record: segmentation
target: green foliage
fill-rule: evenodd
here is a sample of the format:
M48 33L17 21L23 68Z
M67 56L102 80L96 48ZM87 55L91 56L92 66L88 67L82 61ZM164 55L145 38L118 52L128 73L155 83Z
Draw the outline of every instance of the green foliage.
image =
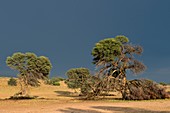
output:
M60 86L60 83L58 82L53 82L53 85L56 86Z
M122 43L123 44L130 42L129 41L129 40L126 36L120 35L119 35L115 37L115 41L116 40Z
M92 51L92 54L94 58L93 61L94 61L93 63L95 64L99 62L99 61L103 61L107 62L114 61L119 55L120 57L121 51L121 49L122 43L114 38L109 38L102 40L97 43L96 44Z
M50 81L51 83L55 82L59 82L61 80L57 77L53 77L55 78L51 78Z
M91 76L89 70L86 68L75 68L68 70L66 73L66 74L68 77L67 81L66 79L66 84L67 84L69 88L75 89L80 88L82 93L88 92L87 91L88 89L87 84L87 79Z
M48 78L48 76L52 67L52 65L50 61L47 57L43 56L38 57L33 53L28 52L24 54L25 53L18 52L16 54L15 52L12 56L8 56L6 60L6 64L12 69L16 70L20 73L18 75L21 86L21 94L26 93L26 91L25 91L28 86L29 85L34 86L38 86L40 82L39 83L39 79L43 79Z
M60 86L60 83L59 82L64 80L64 78L58 77L54 77L52 78L47 80L46 83L47 84L56 86Z
M128 45L129 40L127 37L120 35L114 38L110 38L104 39L95 44L95 46L92 51L92 54L94 58L93 61L94 64L96 64L96 66L103 66L103 70L102 73L105 70L113 72L113 71L119 74L119 72L123 72L125 74L126 69L128 69L132 71L133 73L137 74L145 70L146 69L144 65L140 62L135 59L134 58L134 54L139 55L141 54L143 50L141 46L136 46L129 44ZM115 70L117 71L114 71Z
M135 74L138 74L142 72L146 69L145 65L137 60L136 60L134 55L142 55L140 54L144 51L143 50L141 46L129 44L129 40L126 36L120 35L114 38L110 38L104 39L95 44L94 48L92 50L93 62L98 70L97 76L96 76L99 81L94 83L93 87L93 91L91 95L94 96L100 95L103 91L109 92L111 90L115 89L123 94L125 92L126 84L126 71L129 70Z
M64 81L65 79L66 78L58 77L56 78L60 81Z
M49 74L52 67L52 66L49 59L47 57L43 56L38 57L33 53L24 53L26 54L22 53L18 52L19 53L15 53L11 56L7 57L6 63L8 67L9 66L12 69L19 71L19 75L20 77L24 76L26 77L27 75L27 78L32 77L32 79L29 79L29 80L33 80L33 77L34 78L38 78L33 81L37 81L37 79L41 79L45 77L48 77ZM28 85L29 83L29 82L28 80Z
M8 82L8 85L11 86L17 86L17 80L12 77L11 77Z
M165 86L169 84L162 82L161 82L158 84Z

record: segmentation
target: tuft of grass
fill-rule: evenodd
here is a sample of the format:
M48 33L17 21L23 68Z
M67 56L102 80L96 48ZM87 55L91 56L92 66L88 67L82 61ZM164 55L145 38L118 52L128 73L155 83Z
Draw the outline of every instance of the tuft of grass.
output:
M17 86L17 80L12 77L11 77L8 82L8 85L11 86Z
M13 100L22 100L35 99L38 97L36 96L30 96L26 95L28 96L12 96L8 99Z
M64 79L59 77L53 77L55 78L48 79L46 82L46 84L56 86L60 86L60 82L59 84L60 81L64 81Z

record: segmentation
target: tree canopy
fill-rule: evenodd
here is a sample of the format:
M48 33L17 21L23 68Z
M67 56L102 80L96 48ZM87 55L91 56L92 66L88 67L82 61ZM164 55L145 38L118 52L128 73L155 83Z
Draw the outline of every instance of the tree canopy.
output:
M6 60L6 64L12 69L17 70L19 72L18 76L20 80L20 83L22 83L23 83L26 88L29 85L33 86L37 86L39 83L38 79L42 79L47 78L49 74L52 67L52 65L50 61L47 57L43 56L38 57L33 53L28 52L26 53L16 52L18 53L14 53L12 56L8 56ZM22 84L21 85L21 90L24 90L25 88L23 89Z
M127 86L126 73L127 70L131 70L134 74L138 74L142 72L146 69L146 66L142 63L139 61L135 59L135 55L141 55L143 51L142 47L138 45L133 45L129 43L129 39L127 37L122 35L119 35L114 38L107 38L102 40L95 44L94 48L92 50L93 62L97 67L98 71L99 69L98 78L100 79L100 83L99 81L96 86L97 86L95 90L98 91L99 94L103 91L107 89L108 91L112 89L115 89L122 92L123 97L127 90L126 89Z
M86 68L71 68L73 69L69 69L66 73L66 74L68 77L67 81L66 82L69 88L75 89L80 88L81 88L81 92L84 93L85 93L88 88L86 86L87 80L90 76L90 73L88 69Z
M47 57L43 56L38 57L33 53L24 53L26 54L18 52L16 53L15 53L11 56L7 57L6 63L7 65L8 66L13 69L19 71L20 75L24 75L30 73L37 73L42 74L42 75L47 77L49 74L52 67L52 66L49 59Z
M143 51L142 47L137 45L128 44L129 40L127 37L120 35L113 38L109 38L102 40L95 44L95 45L92 51L92 56L94 57L93 59L93 63L97 65L95 66L104 66L104 69L102 70L109 70L107 69L114 71L112 70L119 71L125 71L126 69L130 69L133 73L137 74L145 70L146 68L143 64L135 59L134 54L139 55L141 55Z

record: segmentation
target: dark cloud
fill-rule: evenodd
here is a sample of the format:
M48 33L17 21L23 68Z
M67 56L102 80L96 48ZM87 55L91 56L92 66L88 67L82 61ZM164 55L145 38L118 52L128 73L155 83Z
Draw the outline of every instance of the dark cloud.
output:
M144 50L144 54L140 59L147 65L148 69L144 74L138 77L147 76L160 81L159 77L150 77L152 72L157 69L170 66L168 62L170 59L170 46L168 46L170 41L169 35L170 27L170 9L169 7L170 1L166 0L162 1L158 0L147 0L139 1L133 0L127 1L109 0L105 1L95 0L87 0L83 1L75 0L68 0L56 1L52 0L48 1L44 0L31 1L14 0L16 1L10 0L6 1L0 1L0 52L1 50L0 59L0 74L8 75L12 72L7 66L6 68L5 60L7 56L11 55L15 52L21 51L22 52L33 52L39 55L45 55L51 60L53 67L51 75L58 75L63 76L68 69L73 67L85 67L89 68L93 71L96 67L91 63L92 61L91 50L96 42L107 37L114 37L121 34L128 36L131 42L143 46ZM170 73L165 71L163 81L165 81L170 78L168 75ZM156 73L155 76L159 76Z

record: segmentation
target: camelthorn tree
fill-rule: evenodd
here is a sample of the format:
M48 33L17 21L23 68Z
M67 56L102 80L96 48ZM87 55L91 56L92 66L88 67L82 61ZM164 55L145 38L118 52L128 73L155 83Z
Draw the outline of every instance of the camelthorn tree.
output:
M14 53L12 56L8 56L6 60L6 64L12 69L16 70L20 73L18 73L19 82L21 87L21 91L17 94L20 95L27 95L28 93L28 85L35 86L39 85L39 79L43 79L48 77L49 74L52 67L52 65L50 61L47 57L43 56L38 57L33 53L28 53L30 52L25 53L17 52L18 53Z
M141 55L143 51L142 47L138 45L133 45L129 43L129 39L126 36L120 35L113 38L109 38L102 40L95 44L94 48L92 49L93 63L98 67L99 71L98 75L100 79L106 80L110 77L118 78L120 81L123 88L124 89L118 89L122 91L122 95L124 94L126 85L126 74L127 70L131 70L134 74L137 74L143 72L146 68L146 66L141 62L135 59L135 55ZM106 88L108 86L104 87ZM106 84L106 82L104 83Z

